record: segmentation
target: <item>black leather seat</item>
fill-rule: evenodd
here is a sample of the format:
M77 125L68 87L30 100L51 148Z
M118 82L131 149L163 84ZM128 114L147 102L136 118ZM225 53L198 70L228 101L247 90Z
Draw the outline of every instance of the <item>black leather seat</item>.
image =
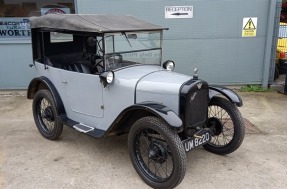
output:
M78 53L64 54L52 55L48 57L45 57L45 62L47 65L62 69L76 72L83 73L91 74L92 72L92 66L89 60L86 59L88 58L82 55L84 54L80 52L76 52Z

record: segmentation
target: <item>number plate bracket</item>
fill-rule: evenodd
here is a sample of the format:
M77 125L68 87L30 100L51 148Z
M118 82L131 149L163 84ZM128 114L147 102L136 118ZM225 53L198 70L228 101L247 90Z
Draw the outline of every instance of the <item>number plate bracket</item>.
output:
M203 129L196 133L193 137L186 139L182 141L183 146L186 152L190 151L195 148L203 145L207 143L211 140L211 133L210 129L206 129L208 128L204 129Z

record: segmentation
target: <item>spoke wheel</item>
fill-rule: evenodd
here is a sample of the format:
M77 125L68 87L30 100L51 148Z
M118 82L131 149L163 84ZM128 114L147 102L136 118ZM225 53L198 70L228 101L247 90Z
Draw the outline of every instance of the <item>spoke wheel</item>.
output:
M131 160L135 169L141 178L150 186L154 188L172 188L178 185L182 180L185 174L186 159L186 155L184 149L180 140L177 134L169 129L169 128L156 117L144 117L135 122L131 129L128 142L129 146L129 151Z
M236 106L226 99L219 97L214 97L211 101L208 108L208 116L207 127L211 129L213 133L212 139L208 144L204 145L204 148L211 152L218 154L228 154L234 152L240 146L243 141L245 133L244 123L241 115L239 111Z
M61 134L63 129L63 125L61 124L57 118L57 113L55 103L53 98L51 94L48 90L41 90L36 93L36 94L33 100L33 112L34 120L38 129L42 136L48 139L53 140L58 138Z

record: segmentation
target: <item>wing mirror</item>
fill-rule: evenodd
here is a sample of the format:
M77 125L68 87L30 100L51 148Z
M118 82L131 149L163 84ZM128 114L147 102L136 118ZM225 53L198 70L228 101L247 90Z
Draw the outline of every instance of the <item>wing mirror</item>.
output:
M100 74L101 83L102 82L104 86L104 87L108 86L106 85L109 84L113 83L114 79L114 72L112 71L107 71Z

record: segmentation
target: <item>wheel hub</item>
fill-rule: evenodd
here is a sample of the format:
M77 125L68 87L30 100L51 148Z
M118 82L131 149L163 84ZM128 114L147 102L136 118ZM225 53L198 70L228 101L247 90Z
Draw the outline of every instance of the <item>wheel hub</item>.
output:
M222 134L223 128L223 126L221 122L218 118L214 117L212 117L208 119L207 127L211 129L214 135L218 136L221 132Z
M43 118L47 119L49 121L54 121L54 117L53 113L52 108L50 105L49 107L45 108L43 115Z
M163 163L167 160L167 152L164 146L164 145L159 142L155 142L157 141L153 142L149 145L149 158L157 162L158 163L162 164Z

